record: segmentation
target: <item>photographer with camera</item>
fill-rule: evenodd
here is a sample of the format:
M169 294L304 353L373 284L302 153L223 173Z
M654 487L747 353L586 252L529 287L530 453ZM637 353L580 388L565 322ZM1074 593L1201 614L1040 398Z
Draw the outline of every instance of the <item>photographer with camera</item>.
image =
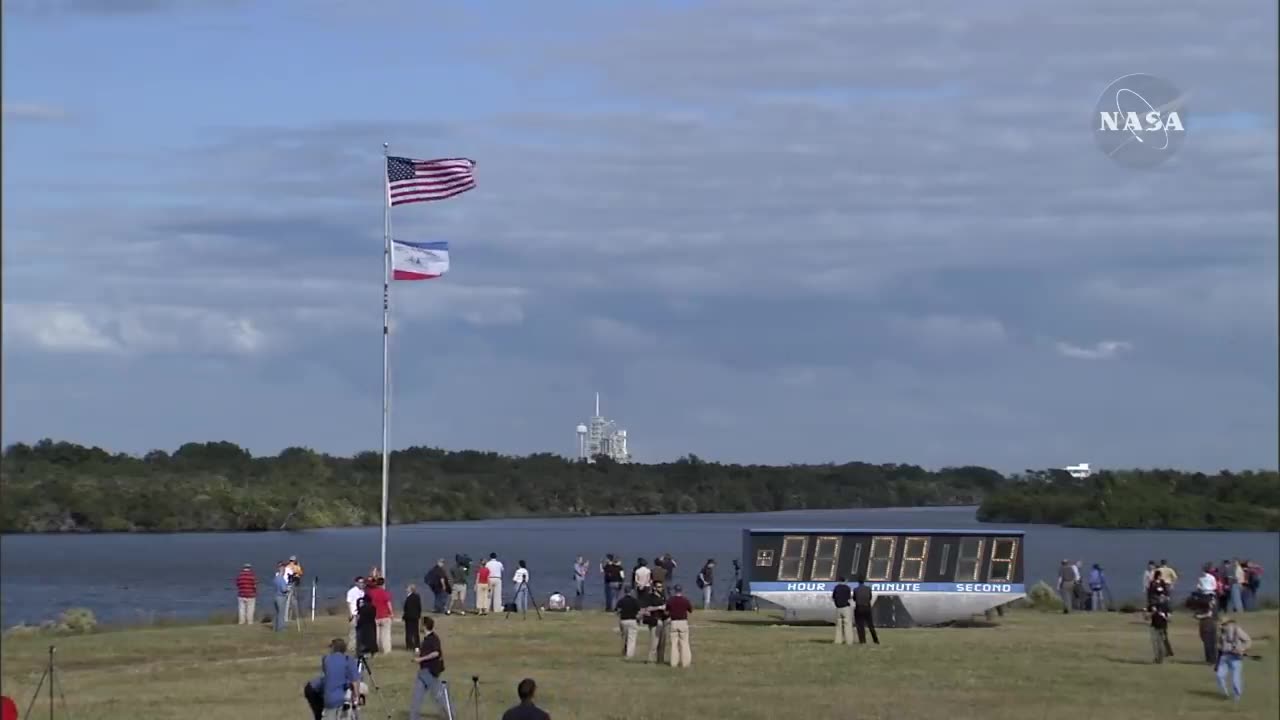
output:
M441 676L445 669L441 642L439 637L434 631L435 622L433 617L427 616L422 619L426 633L413 659L419 668L416 678L409 714L410 720L419 720L421 705L429 693L440 708L450 713L447 691L442 681Z
M338 720L345 711L350 709L353 705L361 703L362 695L357 661L346 655L347 645L343 639L337 637L331 641L329 651L321 660L321 675L311 680L303 690L317 720Z
M275 632L283 632L287 626L288 599L291 591L285 562L277 563L276 574L273 579L274 593L274 605L275 615L273 625Z

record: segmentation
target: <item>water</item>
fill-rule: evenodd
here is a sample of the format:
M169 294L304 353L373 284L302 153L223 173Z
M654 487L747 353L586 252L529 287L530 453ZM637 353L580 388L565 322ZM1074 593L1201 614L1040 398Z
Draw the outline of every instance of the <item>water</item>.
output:
M1280 534L1164 531L1102 531L1031 525L978 524L971 507L800 511L742 514L503 520L417 524L390 528L388 544L390 575L397 596L408 582L422 583L422 576L436 559L464 552L478 560L495 551L511 571L519 558L529 561L532 588L540 597L556 590L572 596L571 565L579 553L592 562L587 601L602 608L603 589L596 563L607 551L617 554L629 569L637 557L670 552L679 561L675 580L691 587L699 566L710 556L718 560L718 584L722 590L732 577L731 559L740 558L741 530L746 527L1009 528L1026 530L1026 571L1028 586L1038 579L1052 580L1063 557L1103 564L1116 598L1140 597L1140 576L1148 560L1168 559L1183 575L1192 574L1203 562L1237 556L1261 562L1267 571L1262 593L1276 595L1271 573L1280 572ZM213 533L157 535L6 535L0 543L0 608L5 626L47 620L68 607L89 607L103 622L128 622L151 616L199 617L235 610L233 580L243 562L252 562L264 588L276 561L297 554L308 576L319 578L318 606L331 604L342 597L353 576L366 573L379 557L379 531L377 527L272 533ZM259 603L259 613L268 605L265 593Z

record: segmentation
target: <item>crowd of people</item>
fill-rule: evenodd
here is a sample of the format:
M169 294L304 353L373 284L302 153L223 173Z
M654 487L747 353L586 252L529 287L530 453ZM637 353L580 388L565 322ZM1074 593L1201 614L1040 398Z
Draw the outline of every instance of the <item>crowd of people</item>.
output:
M679 565L669 552L650 559L639 557L628 572L615 554L609 554L597 565L604 588L604 611L617 615L622 659L635 658L642 630L648 635L644 662L688 668L693 661L689 619L695 607L675 578ZM1238 700L1243 692L1242 663L1252 641L1233 615L1255 609L1262 580L1262 566L1240 559L1205 564L1186 603L1197 621L1205 662L1213 666L1223 695ZM380 570L375 565L366 576L357 576L346 594L349 627L347 640L335 639L322 665L322 674L308 683L306 693L318 717L361 694L360 665L373 655L391 653L394 599ZM432 596L430 608L434 614L524 612L534 603L531 572L525 560L518 560L510 576L509 593L504 593L505 563L493 552L482 562L475 564L467 554L457 554L452 565L439 558L422 579ZM405 647L419 668L409 716L416 719L428 696L443 706L449 700L441 676L444 670L442 643L415 584L408 584L401 607ZM1170 600L1180 576L1167 561L1149 562L1143 576L1144 616L1150 624L1153 659L1157 664L1174 655L1168 632L1172 611ZM835 612L835 644L853 644L855 632L859 643L880 643L873 617L874 596L871 587L860 577L853 588L840 576L831 596ZM1056 584L1065 614L1075 610L1104 611L1114 605L1106 573L1098 563L1083 573L1082 562L1063 559ZM278 563L272 582L276 631L284 630L296 609L295 592L304 574L296 555ZM235 580L239 624L253 624L258 587L252 566L246 563ZM553 610L583 610L592 565L579 555L570 568L574 595L572 607L555 605L564 599L558 591L548 598ZM526 678L517 689L521 702L504 719L548 718L533 702L536 683ZM704 610L712 606L716 584L716 562L709 558L694 576ZM346 655L352 649L359 660Z
M1243 693L1243 662L1253 641L1235 616L1256 609L1263 576L1263 566L1247 559L1222 560L1221 564L1205 563L1185 602L1196 621L1205 663L1213 667L1220 690L1225 697L1238 701ZM1175 655L1168 631L1173 615L1172 599L1180 574L1164 559L1148 562L1141 581L1141 589L1145 599L1143 614L1149 623L1153 662L1159 664ZM1065 614L1075 610L1106 611L1110 592L1105 575L1100 565L1093 564L1086 581L1081 577L1080 562L1064 559L1060 565L1057 586Z

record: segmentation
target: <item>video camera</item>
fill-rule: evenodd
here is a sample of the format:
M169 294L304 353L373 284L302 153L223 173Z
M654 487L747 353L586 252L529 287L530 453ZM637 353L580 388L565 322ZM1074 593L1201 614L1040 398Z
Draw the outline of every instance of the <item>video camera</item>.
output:
M455 554L455 562L462 567L470 567L472 563L472 559L469 555L462 553Z

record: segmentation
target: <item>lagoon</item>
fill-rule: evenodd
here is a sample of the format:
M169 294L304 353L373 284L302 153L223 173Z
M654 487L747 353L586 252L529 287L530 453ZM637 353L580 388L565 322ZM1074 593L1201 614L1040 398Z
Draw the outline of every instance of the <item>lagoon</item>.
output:
M1026 531L1026 584L1054 578L1059 560L1069 558L1105 567L1115 599L1139 598L1141 575L1147 560L1168 559L1181 574L1193 574L1201 563L1237 556L1260 562L1265 569L1262 595L1277 595L1272 573L1280 571L1280 533L1247 532L1090 530L1041 525L986 524L977 522L974 507L784 511L768 513L664 515L616 517L520 519L423 523L391 527L388 538L389 577L397 596L408 582L419 583L433 561L463 552L477 559L496 551L511 571L519 558L529 561L532 591L541 599L554 590L572 596L571 565L579 554L593 563L588 585L588 607L603 607L603 588L596 564L607 551L619 555L628 569L639 558L670 552L679 563L675 580L691 587L698 569L707 558L717 558L717 598L733 581L732 559L740 558L741 530L748 527L1008 528ZM365 527L284 532L246 533L7 535L0 538L0 619L4 626L49 620L68 607L88 607L102 622L131 623L158 617L196 618L235 611L234 578L242 562L252 562L260 577L259 615L268 609L267 582L275 561L297 554L309 578L318 578L318 607L340 601L353 576L366 573L379 557L379 528Z

